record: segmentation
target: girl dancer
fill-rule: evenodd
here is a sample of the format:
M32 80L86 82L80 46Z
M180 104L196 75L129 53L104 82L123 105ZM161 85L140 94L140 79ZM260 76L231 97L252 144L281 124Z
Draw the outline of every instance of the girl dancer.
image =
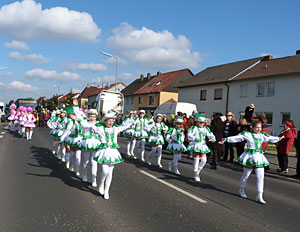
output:
M162 121L163 115L161 114L157 114L155 118L155 123L153 123L149 124L148 128L150 132L149 133L149 137L148 142L152 145L152 149L147 158L146 161L149 165L151 165L151 161L150 160L153 155L153 154L157 152L158 156L157 163L158 167L162 168L161 162L162 154L162 145L164 144L164 140L163 135L168 129L168 128Z
M89 162L91 164L92 180L92 185L93 187L97 187L97 183L96 179L97 175L97 162L92 159L96 156L97 151L100 147L100 142L99 137L96 133L94 128L98 127L96 126L101 126L101 124L97 123L97 111L94 109L89 110L88 113L88 117L89 121L85 120L84 119L81 114L78 107L74 107L74 111L76 116L78 117L73 118L75 117L71 114L71 118L75 119L80 118L79 122L82 127L82 139L79 143L77 147L77 149L82 151L83 157L83 176L82 180L87 183L87 174L88 166Z
M50 134L51 135L52 135L54 139L53 144L53 152L52 150L53 155L56 154L58 155L58 138L57 138L54 136L56 132L57 124L58 120L60 119L60 115L61 111L57 109L53 111L50 118L47 122L47 126L51 129Z
M26 107L22 107L22 112L20 116L19 117L20 134L23 137L25 137L25 126L24 126L26 122L27 118L27 109Z
M65 110L61 110L60 113L59 118L56 122L56 128L54 133L54 137L56 137L58 142L57 158L62 161L65 162L65 157L66 151L65 147L62 142L59 141L64 131L65 125L67 121L66 115L66 111Z
M175 128L170 128L166 134L166 140L169 144L166 150L173 152L173 159L172 161L168 163L168 169L170 172L174 171L175 174L180 175L180 173L178 169L178 162L181 158L181 153L186 151L187 150L184 144L183 143L185 138L183 125L184 121L183 117L178 117L175 121Z
M10 114L8 118L9 122L10 120L9 125L12 131L16 130L15 129L15 124L14 126L15 121L16 109L16 105L14 104L13 103L10 107Z
M30 107L28 107L27 110L26 121L24 125L24 126L26 129L26 138L27 140L31 140L32 139L33 129L33 128L37 126L35 126L36 119L33 113L33 109Z
M206 154L210 152L210 150L206 144L206 136L211 142L215 142L215 137L208 127L205 126L206 120L205 116L199 113L196 113L193 115L195 120L195 125L190 128L187 135L189 140L191 141L187 149L194 152L193 153L194 160L193 165L194 177L195 181L200 182L200 175L199 175L201 171L204 167L207 161L207 157Z
M146 130L146 129L148 126L149 120L145 118L145 112L144 110L140 110L139 113L139 119L138 117L135 123L135 131L133 135L133 138L135 138L137 142L135 149L135 153L136 152L139 146L141 147L141 160L144 161L145 144L146 140L148 137L148 133ZM137 159L136 153L135 155L134 153L134 159Z
M133 124L132 126L123 132L123 136L128 138L127 147L127 155L130 156L134 156L133 152L135 147L136 141L136 140L133 136L135 132L135 129ZM134 111L132 111L128 114L130 115L126 118L125 118L124 122L125 124L127 120L136 120L136 118L134 116Z
M256 176L257 177L256 184L257 192L256 201L263 204L267 203L263 200L264 177L264 167L270 164L269 163L263 153L261 146L263 142L267 142L276 143L285 137L276 137L272 136L260 131L262 131L262 123L257 120L251 122L252 132L247 131L243 131L243 132L236 136L231 136L226 138L219 142L221 145L225 142L234 143L245 141L247 142L247 150L236 160L243 165L243 174L240 180L240 188L239 193L242 198L247 198L245 191L246 184L249 177L252 171L255 170Z
M123 161L122 157L117 149L119 146L117 142L117 137L119 133L125 130L134 125L134 120L132 119L127 120L125 124L118 126L114 126L115 113L111 112L104 115L102 120L103 126L97 128L97 132L99 135L101 143L101 149L97 152L97 156L93 159L102 165L102 171L100 176L99 193L104 196L104 199L109 199L109 189L111 184L114 166L114 165L119 163Z

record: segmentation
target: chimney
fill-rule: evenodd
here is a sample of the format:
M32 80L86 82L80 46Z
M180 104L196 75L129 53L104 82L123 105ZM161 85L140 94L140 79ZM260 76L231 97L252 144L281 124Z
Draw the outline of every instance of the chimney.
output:
M110 87L110 82L107 82L107 87Z
M262 60L263 61L267 61L273 59L273 56L271 55L266 55L268 56L264 56Z
M104 83L102 83L102 88L104 88Z
M143 81L144 79L144 75L142 73L140 76L140 80Z
M161 74L162 74L159 70L157 73L157 76Z
M300 55L300 50L297 50L296 53L296 55Z
M91 87L90 86L90 84L87 84L87 88Z
M150 80L151 78L151 74L149 73L147 73L147 79Z
M99 84L98 86L97 84L97 88L100 88Z

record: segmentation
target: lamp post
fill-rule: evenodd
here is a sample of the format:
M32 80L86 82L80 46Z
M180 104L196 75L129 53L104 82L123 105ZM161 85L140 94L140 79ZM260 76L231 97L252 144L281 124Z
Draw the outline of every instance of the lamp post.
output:
M118 57L102 51L100 51L100 53L109 57L112 57L116 59L116 63L115 78L115 92L117 92L117 85L116 87L117 82L117 78L118 64Z

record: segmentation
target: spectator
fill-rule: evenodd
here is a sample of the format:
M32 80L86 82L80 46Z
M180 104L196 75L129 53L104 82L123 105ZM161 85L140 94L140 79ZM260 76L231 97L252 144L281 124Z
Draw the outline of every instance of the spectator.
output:
M250 105L246 107L245 112L245 118L249 124L251 118L253 117L254 109L255 108L254 104L250 104Z
M217 140L213 143L212 144L212 154L213 154L212 158L211 169L217 169L217 164L221 157L223 149L224 144L219 144L219 141L221 141L223 137L225 128L225 123L221 120L221 116L223 116L219 113L216 113L213 117L213 119L211 123L211 132L215 135L216 139Z
M237 132L240 133L244 131L248 131L250 129L246 119L245 118L241 118L239 121L239 124L237 126ZM238 158L244 151L245 143L247 142L244 141L236 143L237 155Z
M277 170L277 172L281 172L288 173L288 155L292 146L294 142L295 136L297 132L293 127L293 125L290 121L286 121L284 125L284 130L280 133L279 137L283 137L277 144L276 146L277 150L277 155L278 159L279 167Z
M46 122L50 119L50 115L49 110L45 110L45 112L43 114L43 119L42 117L43 125L41 126L46 126L47 125Z
M225 126L224 135L225 138L231 136L237 135L238 133L237 129L237 125L234 119L234 115L232 112L228 112L226 116L227 118L225 122ZM225 142L225 154L223 160L226 161L228 160L228 154L230 151L230 155L229 162L233 162L234 158L234 154L233 145L232 143Z

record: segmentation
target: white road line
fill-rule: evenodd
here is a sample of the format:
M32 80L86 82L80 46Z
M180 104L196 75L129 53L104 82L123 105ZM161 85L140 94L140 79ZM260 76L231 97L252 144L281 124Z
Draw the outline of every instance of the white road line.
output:
M0 135L0 139L1 139L5 136L2 135Z
M0 134L4 135L5 133L6 132L1 132Z
M144 171L140 170L141 173L161 183L166 185L183 194L201 203L206 203L208 202L190 193L175 186L169 183L154 176Z

